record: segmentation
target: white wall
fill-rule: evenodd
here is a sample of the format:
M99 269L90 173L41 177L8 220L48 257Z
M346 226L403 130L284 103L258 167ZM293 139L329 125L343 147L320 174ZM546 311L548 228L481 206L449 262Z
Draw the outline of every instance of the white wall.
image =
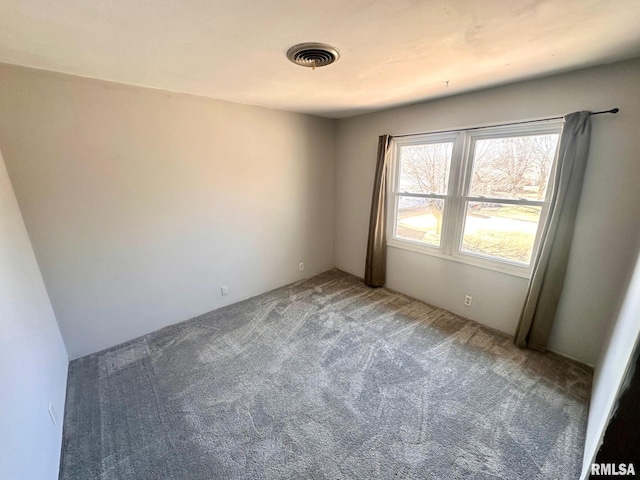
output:
M336 229L335 244L336 266L363 277L367 232L378 135L434 131L562 115L579 110L602 110L620 106L620 114L594 117L590 160L586 174L565 287L549 347L554 350L592 365L597 360L602 340L613 316L640 233L640 160L640 137L637 130L640 122L640 59L506 86L342 120L337 125L336 192ZM515 330L527 283L524 279L411 252L390 248L388 262L388 286L512 334ZM465 294L473 294L474 302L471 308L461 305Z
M3 160L0 153L0 413L0 478L16 480L41 480L57 478L59 465L68 362L67 354L29 240ZM53 425L48 413L49 401L57 412L57 425Z
M532 81L520 83L338 121L334 146L334 122L329 120L4 65L0 67L0 144L48 291L71 357L81 356L336 265L359 276L363 274L372 182L378 135L448 129L559 115L581 109L597 110L620 106L619 115L594 117L592 145L565 290L549 345L552 349L594 365L626 277L635 241L640 235L639 137L636 132L640 119L640 59ZM526 286L525 279L392 248L389 253L389 286L513 334ZM471 308L461 306L464 293L475 297ZM229 285L230 296L220 297L219 286ZM334 150L337 161L335 168L335 231L334 235ZM297 270L299 260L307 263L305 273Z
M628 369L632 360L634 349L640 340L640 255L617 319L605 341L602 353L595 370L585 445L583 472L584 479L598 450L612 414Z
M0 144L49 294L71 357L82 356L333 267L333 227L334 121L320 118L10 66L0 64ZM220 286L229 286L229 296L221 297ZM301 260L306 266L304 273L297 270Z

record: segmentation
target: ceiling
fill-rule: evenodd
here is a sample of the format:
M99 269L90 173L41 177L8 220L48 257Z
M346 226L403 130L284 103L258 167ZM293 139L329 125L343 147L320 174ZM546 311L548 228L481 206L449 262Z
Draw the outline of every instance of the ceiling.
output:
M262 106L338 118L515 81L640 56L640 1L634 0L303 0L5 0L0 2L0 62ZM288 62L285 51L292 45L307 41L329 43L341 51L339 62L313 71Z

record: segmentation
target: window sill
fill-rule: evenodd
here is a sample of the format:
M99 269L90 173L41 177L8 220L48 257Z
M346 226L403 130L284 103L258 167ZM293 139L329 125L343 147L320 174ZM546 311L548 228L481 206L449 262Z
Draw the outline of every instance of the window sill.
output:
M498 272L522 278L529 279L531 275L531 269L528 267L521 267L497 261L487 260L471 255L463 254L447 255L434 248L408 241L404 241L395 239L387 240L387 246L393 248L410 251L451 261Z

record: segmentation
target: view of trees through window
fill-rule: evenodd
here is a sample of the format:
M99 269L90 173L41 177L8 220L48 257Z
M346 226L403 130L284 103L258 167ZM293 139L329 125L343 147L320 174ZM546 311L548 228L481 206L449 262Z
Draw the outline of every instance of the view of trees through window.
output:
M472 174L468 196L480 200L484 197L494 200L504 199L544 201L554 159L558 139L558 135L537 135L519 137L484 139L475 141ZM461 249L466 252L485 255L519 263L528 264L531 258L542 210L540 206L521 204L506 204L493 201L469 201L466 208L464 230Z
M523 199L521 198L540 200L544 199L558 139L558 135L539 135L533 136L476 140L475 145L473 163L473 170L469 195L476 197L482 196L496 198Z
M447 195L453 142L440 143L404 146L400 150L400 164L399 191L405 193ZM438 198L402 196L399 200L397 235L408 239L417 240L435 246L439 246L443 220L444 200Z
M463 225L459 248L463 252L481 255L521 264L529 265L547 192L559 135L550 134L507 137L477 138L472 143L469 179L462 205L463 211L457 216ZM441 245L444 209L448 207L444 196L448 194L453 142L401 146L399 150L398 207L396 214L396 237L412 240L436 247Z

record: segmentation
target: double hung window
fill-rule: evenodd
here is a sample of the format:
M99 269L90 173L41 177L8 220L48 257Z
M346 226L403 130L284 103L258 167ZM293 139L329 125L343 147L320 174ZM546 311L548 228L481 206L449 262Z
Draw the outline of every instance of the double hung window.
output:
M550 205L553 173L556 165L557 149L562 126L560 121L533 124L486 128L465 131L398 138L394 139L390 203L389 245L421 252L525 276L529 275Z

